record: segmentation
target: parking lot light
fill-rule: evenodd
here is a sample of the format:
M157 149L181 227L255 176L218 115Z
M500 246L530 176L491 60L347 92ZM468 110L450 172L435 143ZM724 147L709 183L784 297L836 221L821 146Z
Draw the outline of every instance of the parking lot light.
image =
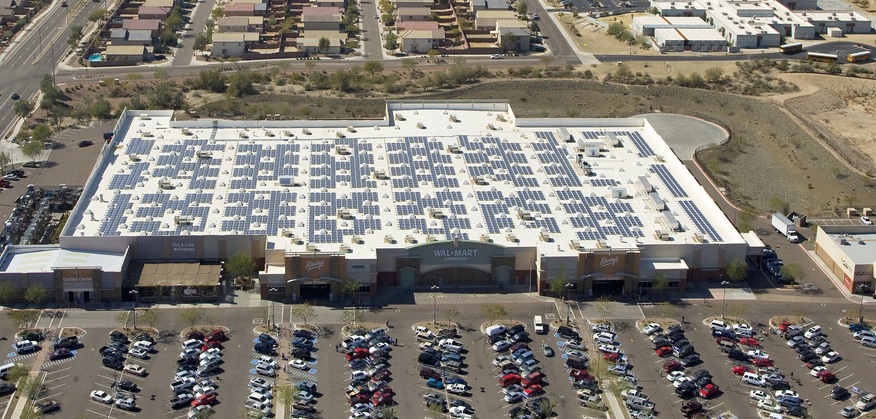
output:
M136 290L132 290L128 292L130 293L128 294L133 295L134 300L133 301L133 308L132 312L133 316L133 327L135 331L137 330L136 319L137 299L138 291Z
M722 297L722 319L726 318L725 317L726 297L726 286L730 284L729 283L728 281L722 281L721 284L723 288Z
M571 309L570 295L571 291L575 286L576 285L570 282L565 284L566 294L567 316L566 321L566 325L569 326L570 325Z
M432 285L431 289L433 293L433 325L437 325L436 308L436 294L438 289L439 291L440 287L436 285Z

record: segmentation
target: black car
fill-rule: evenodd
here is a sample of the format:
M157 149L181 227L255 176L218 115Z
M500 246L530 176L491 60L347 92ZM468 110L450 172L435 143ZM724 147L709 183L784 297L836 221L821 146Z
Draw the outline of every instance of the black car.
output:
M680 362L684 367L688 367L692 366L697 365L702 362L701 361L700 356L696 354L690 354L681 359Z
M508 336L512 336L519 333L524 332L525 328L524 326L519 324L516 324L512 326L506 332Z
M666 336L671 342L675 343L681 340L685 339L685 335L683 331L678 331L670 333Z
M668 339L664 338L658 338L653 341L652 342L652 348L656 350L658 348L666 346L671 346L671 342Z
M695 379L694 380L695 385L699 388L701 389L712 382L712 378L709 374L705 376L699 377Z
M557 331L560 336L560 337L567 338L573 338L577 339L581 337L580 336L578 332L566 326L560 326Z
M109 368L116 370L122 370L124 367L124 363L119 358L111 357L105 357L103 360L103 365Z
M53 345L53 349L73 349L77 348L79 344L77 336L70 336L72 337L58 339L54 341Z
M677 396L683 399L688 399L693 398L696 394L697 390L696 386L692 383L688 382L688 383L682 385L675 389L675 392Z
M177 360L177 364L180 365L196 365L199 363L199 359L197 356L193 356L189 355L181 358Z
M137 385L131 381L127 380L123 380L123 381L118 382L117 387L118 388L124 391L131 392L135 392L139 391L139 389Z
M702 411L702 406L699 402L695 401L691 401L686 403L681 407L680 411L686 418L690 418L692 416L696 413Z
M17 387L13 384L9 383L0 383L0 395L4 395L6 394L15 392L16 388Z
M8 170L7 174L12 174L17 176L21 178L25 176L25 172L23 170L19 169ZM28 339L25 337L22 338L29 340L41 340L43 336L37 333L33 333L33 335L38 336L39 336L39 339Z
M518 333L517 333L512 336L512 340L515 342L528 342L530 341L529 334L526 332L520 332Z
M114 342L120 342L124 344L125 344L129 343L129 340L127 336L123 333L116 331L114 331L110 333L110 339Z
M728 352L728 358L739 361L747 362L749 359L748 355L740 350L732 350Z
M93 145L93 142L89 140L83 140L78 143L78 146L81 148L87 147Z
M271 336L265 333L261 333L263 334L258 335L258 342L263 343L268 345L277 346L277 341Z
M50 413L61 408L58 402L54 400L48 400L43 402L37 403L34 406L34 411L39 412L45 414Z
M307 338L302 337L298 337L293 339L291 343L294 347L303 348L309 348L313 346L313 342Z
M275 347L274 345L267 344L260 342L255 344L253 350L260 354L272 356L276 354Z
M697 379L704 376L708 376L711 377L711 376L710 372L706 369L700 369L696 371L691 375L692 378Z
M496 343L505 339L505 336L501 335L493 335L489 337L489 341L491 345Z
M768 387L769 387L773 390L788 390L790 389L790 385L787 381L783 380L772 382L768 381L767 383Z
M55 349L49 356L49 360L56 360L66 358L72 356L72 354L70 350L65 348L58 348L60 349Z
M109 140L113 138L114 137L114 133L112 132L106 132L104 133L103 134L103 139L105 140Z
M806 417L807 415L807 410L805 407L799 406L791 406L786 409L785 413L791 416L798 417Z
M18 100L20 99L20 95L17 93L12 93L10 96L11 99L14 100Z
M150 335L146 333L140 333L142 334L138 334L135 338L135 341L147 341L152 343L156 343L155 342L154 338Z
M807 362L813 359L819 358L817 354L813 351L811 350L807 350L800 353L799 358L802 361Z
M293 336L296 337L303 337L309 339L314 339L315 335L310 331L305 329L298 329L293 331Z
M18 338L18 340L25 341L34 341L38 342L42 341L44 337L41 333L35 332L28 332L21 334Z
M850 395L849 391L845 388L840 386L834 386L829 396L835 400L843 400L849 397Z
M99 351L100 354L105 357L116 358L122 359L127 352L117 348L107 347L102 347Z
M295 358L306 360L310 360L311 358L311 353L309 349L305 348L292 348L290 352L290 355Z

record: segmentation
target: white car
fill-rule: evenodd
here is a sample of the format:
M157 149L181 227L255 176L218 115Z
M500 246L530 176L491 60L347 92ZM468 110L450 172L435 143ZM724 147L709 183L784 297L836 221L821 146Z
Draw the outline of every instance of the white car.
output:
M804 337L807 339L811 339L821 334L822 329L820 326L816 325L810 328L804 333Z
M258 392L251 392L249 396L248 395L248 400L253 400L267 406L272 406L272 401L271 403L270 398L263 394Z
M136 364L129 364L124 366L124 371L138 376L142 376L146 374L146 372L145 368L140 365Z
M647 325L641 331L647 335L650 335L661 330L661 326L659 324L655 323L651 323Z
M762 400L758 402L758 408L764 410L775 413L779 413L783 410L781 405L774 403L770 400Z
M500 54L493 54L489 57L492 59L503 59L504 57Z
M255 387L251 389L251 394L253 393L257 393L262 395L268 399L272 399L273 397L272 391L270 389L262 387Z
M132 346L135 348L141 348L150 351L154 348L155 344L152 342L145 340L135 342Z
M736 323L731 326L731 328L734 332L738 332L743 331L753 332L753 330L751 326L747 324L740 323Z
M611 344L615 342L616 336L615 334L608 332L598 332L593 335L593 341L599 343Z
M148 350L143 348L136 347L129 350L128 354L134 357L142 359L146 359L148 356L149 351Z
M839 361L841 357L839 353L835 351L831 351L827 353L821 358L822 362L829 364L832 363Z
M815 349L815 353L818 355L824 355L832 350L830 346L829 342L822 342L822 343L818 345Z
M594 324L591 329L594 332L611 332L612 327L611 324L607 323L597 323L599 324Z
M688 383L693 383L692 379L688 377L682 377L677 380L673 381L673 386L676 388L682 387L682 386L687 384Z
M820 372L828 370L827 369L827 368L823 366L816 366L810 371L810 375L813 377L818 377Z
M854 332L853 336L856 340L860 340L864 338L865 337L876 337L876 335L870 330L864 329L866 330L862 330L855 332Z
M220 349L216 348L208 348L208 349L200 354L199 357L201 359L208 357L221 357L222 353Z
M255 387L272 388L274 383L261 377L254 377L249 380L249 384L251 387Z
M206 387L202 387L195 392L195 397L198 398L216 393L216 387L207 386Z
M801 336L795 336L788 340L787 339L786 345L790 348L792 348L801 343L805 342L804 338Z
M208 417L212 414L210 413L203 413L208 411L212 412L211 406L207 405L200 405L193 408L188 412L187 417L188 419Z
M370 412L372 409L370 405L368 404L362 403L358 403L350 407L350 409L351 413L358 412Z
M369 348L369 353L373 353L377 352L381 350L387 349L391 350L391 348L389 344L385 342L378 342L373 346Z
M201 352L200 348L186 348L181 351L179 355L179 358L183 358L195 356L199 356Z
M748 356L754 358L768 359L770 358L769 354L761 350L757 349L752 349L747 352Z
M674 371L670 373L666 376L666 380L673 382L685 376L684 372L680 371Z
M504 362L508 361L512 361L509 356L501 355L503 356L496 357L492 362L493 365L497 367Z
M274 358L269 356L263 355L256 360L261 364L266 365L272 367L272 368L276 368L278 364L278 361Z
M775 392L775 398L778 399L782 397L795 398L799 398L799 394L797 392L790 390L779 390Z
M110 404L113 402L113 398L105 392L100 390L95 390L90 393L91 399L98 402L106 404Z
M307 362L300 359L294 359L290 361L289 361L288 365L291 367L298 369L305 370L309 370L310 368L307 363Z
M260 363L255 367L256 373L267 376L272 377L276 376L276 370L272 367L271 366Z
M873 225L873 223L868 216L861 216L860 218L861 222L865 225Z
M467 390L465 385L460 383L455 383L447 386L446 389L449 392L454 394L463 395L467 393Z
M605 344L599 344L597 347L599 351L600 351L604 353L610 353L617 354L621 352L620 348L618 346Z
M210 384L204 383L205 384L197 383L193 388L193 392L197 394L199 393L204 394L212 394L216 392L216 387Z
M771 396L765 392L761 390L753 390L749 392L750 399L751 398L757 401L769 401L771 400Z

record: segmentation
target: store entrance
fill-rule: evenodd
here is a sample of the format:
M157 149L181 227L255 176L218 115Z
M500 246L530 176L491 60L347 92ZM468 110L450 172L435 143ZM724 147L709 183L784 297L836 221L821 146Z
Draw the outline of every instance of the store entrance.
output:
M597 280L593 282L592 289L593 298L620 296L623 294L624 280L607 280L603 281Z
M331 284L300 284L300 299L303 301L314 301L323 300L328 301L339 297L331 295Z

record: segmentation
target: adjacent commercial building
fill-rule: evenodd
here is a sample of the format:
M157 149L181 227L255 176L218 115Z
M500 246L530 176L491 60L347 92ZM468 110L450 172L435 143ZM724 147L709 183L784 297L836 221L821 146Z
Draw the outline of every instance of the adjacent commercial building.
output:
M874 266L876 266L876 251L873 250L876 245L876 227L864 225L856 226L818 226L815 241L815 251L833 274L842 281L843 286L850 292L858 294L872 295L874 291Z
M325 302L339 298L344 281L355 281L363 296L375 296L387 287L443 287L531 285L545 291L550 281L565 281L568 291L579 296L647 292L656 276L668 278L670 289L684 290L690 282L721 278L730 259L745 258L749 246L649 123L643 118L583 119L518 118L506 102L393 102L382 120L278 121L175 120L171 111L124 111L61 234L59 246L9 246L0 256L0 277L21 291L34 283L43 284L60 304L138 298L178 301L221 300L227 278L221 263L240 252L254 259L263 297L287 301L310 300Z

